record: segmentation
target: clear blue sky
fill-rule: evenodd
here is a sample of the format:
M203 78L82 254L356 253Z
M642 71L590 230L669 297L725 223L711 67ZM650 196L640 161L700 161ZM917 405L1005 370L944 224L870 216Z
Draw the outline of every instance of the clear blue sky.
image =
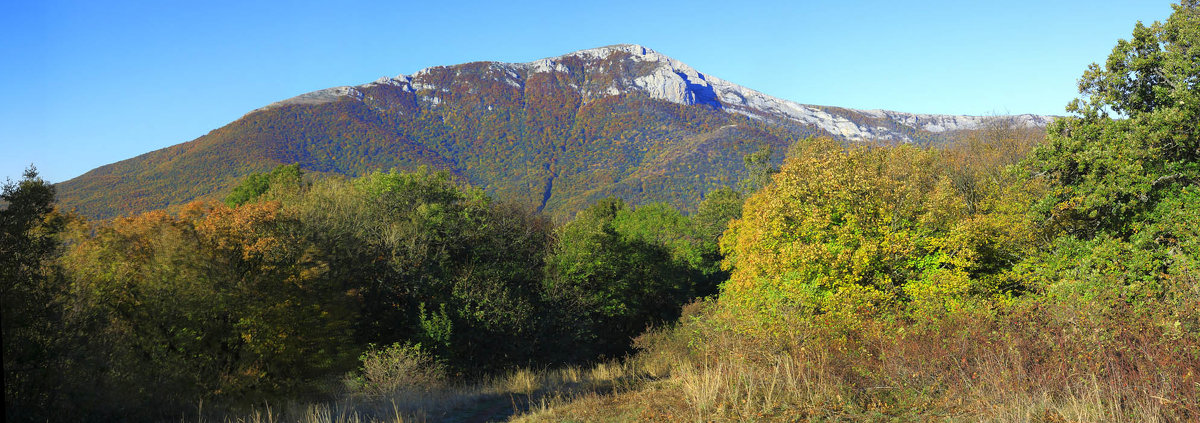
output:
M426 67L484 60L522 62L608 44L639 43L687 63L704 73L800 103L927 113L970 114L1021 113L1062 114L1065 104L1076 95L1076 81L1089 63L1103 61L1118 38L1128 38L1136 21L1165 20L1171 9L1167 0L1053 1L762 1L749 4L727 1L502 2L402 1L106 1L4 0L0 7L0 177L16 178L32 162L50 182L64 181L95 167L198 137L268 103L322 88L365 83L386 75L408 74Z

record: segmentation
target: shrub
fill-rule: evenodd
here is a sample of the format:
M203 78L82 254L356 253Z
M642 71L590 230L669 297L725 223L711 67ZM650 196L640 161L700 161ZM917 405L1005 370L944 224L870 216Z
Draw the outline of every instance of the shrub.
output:
M402 391L426 391L443 386L446 380L446 371L444 365L436 360L432 355L422 349L420 344L404 344L396 343L383 347L371 347L360 356L361 368L359 374L353 376L348 380L351 390L370 396L382 396Z

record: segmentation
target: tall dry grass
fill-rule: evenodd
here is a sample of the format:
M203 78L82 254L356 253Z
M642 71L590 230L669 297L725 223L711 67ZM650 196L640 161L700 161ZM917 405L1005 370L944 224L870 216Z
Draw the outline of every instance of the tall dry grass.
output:
M931 322L892 317L867 319L848 329L831 319L798 322L786 332L764 335L747 326L745 317L709 306L693 306L677 328L653 332L638 340L644 352L630 362L643 368L657 368L664 379L644 379L639 388L609 398L584 396L525 413L522 421L881 421L1110 422L1171 422L1200 420L1200 344L1195 335L1177 332L1175 322L1196 316L1139 314L1133 310L1107 306L1103 313L1057 304L1030 302L1010 306L953 313Z
M763 331L772 327L708 301L688 306L676 327L648 332L636 341L642 352L624 361L553 369L520 369L470 384L448 384L435 389L398 391L379 396L350 396L334 403L293 405L214 420L232 422L317 422L528 421L831 421L1148 422L1200 421L1200 294L1168 307L1145 309L1117 301L1077 304L1040 298L981 304L930 318L907 317L901 310L845 322L846 315L823 315L781 324L783 330Z

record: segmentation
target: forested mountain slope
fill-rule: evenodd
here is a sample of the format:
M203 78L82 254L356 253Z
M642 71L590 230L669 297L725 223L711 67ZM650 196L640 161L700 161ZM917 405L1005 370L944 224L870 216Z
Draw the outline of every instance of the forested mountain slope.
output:
M422 165L444 170L502 200L515 202L557 216L567 216L598 199L615 195L635 204L661 200L681 208L695 203L704 192L734 183L744 177L743 155L770 146L777 162L792 141L812 135L824 135L851 142L924 144L940 142L956 131L980 128L988 117L927 115L803 105L775 98L701 73L683 63L638 45L615 45L519 64L480 62L424 69L412 75L382 78L368 84L325 89L268 105L197 139L98 168L57 185L62 203L92 217L107 217L167 207L198 198L223 196L242 176L297 162L307 171L355 175L378 169L412 170ZM1051 120L1045 116L1019 115L1000 118L1024 127L1042 127Z

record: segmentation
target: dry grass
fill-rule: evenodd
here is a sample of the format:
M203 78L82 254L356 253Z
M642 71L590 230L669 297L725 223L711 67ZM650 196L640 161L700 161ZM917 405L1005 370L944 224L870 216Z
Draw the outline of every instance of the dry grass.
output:
M1067 308L1035 305L995 313L964 313L921 325L902 320L870 320L852 330L838 329L834 321L801 322L782 336L752 336L735 316L709 312L672 330L646 335L641 342L646 351L629 362L647 368L661 367L667 360L674 360L663 379L646 379L635 389L608 396L585 395L529 411L519 421L850 421L1155 422L1199 421L1200 410L1200 344L1195 337L1171 335L1171 325L1109 308L1102 317Z
M477 422L512 419L523 422L603 421L708 422L834 421L1069 422L1163 422L1200 421L1200 297L1173 312L1160 314L1105 304L1101 310L1035 301L958 312L919 322L894 315L868 317L847 324L834 315L787 323L787 330L771 333L742 316L711 304L689 306L680 324L668 330L651 331L636 342L643 352L624 361L550 369L520 369L473 384L371 397L349 397L343 402L261 410L223 422L411 422L432 421Z
M639 386L653 376L638 368L635 361L621 362L613 361L590 366L569 366L552 369L519 369L472 383L455 385L442 383L423 389L400 389L384 395L352 394L337 402L290 404L280 407L265 405L239 414L214 417L203 410L197 411L201 422L246 423L281 423L285 422L316 423L429 422L443 421L460 422L506 421L512 414L531 413L588 398L602 398Z

